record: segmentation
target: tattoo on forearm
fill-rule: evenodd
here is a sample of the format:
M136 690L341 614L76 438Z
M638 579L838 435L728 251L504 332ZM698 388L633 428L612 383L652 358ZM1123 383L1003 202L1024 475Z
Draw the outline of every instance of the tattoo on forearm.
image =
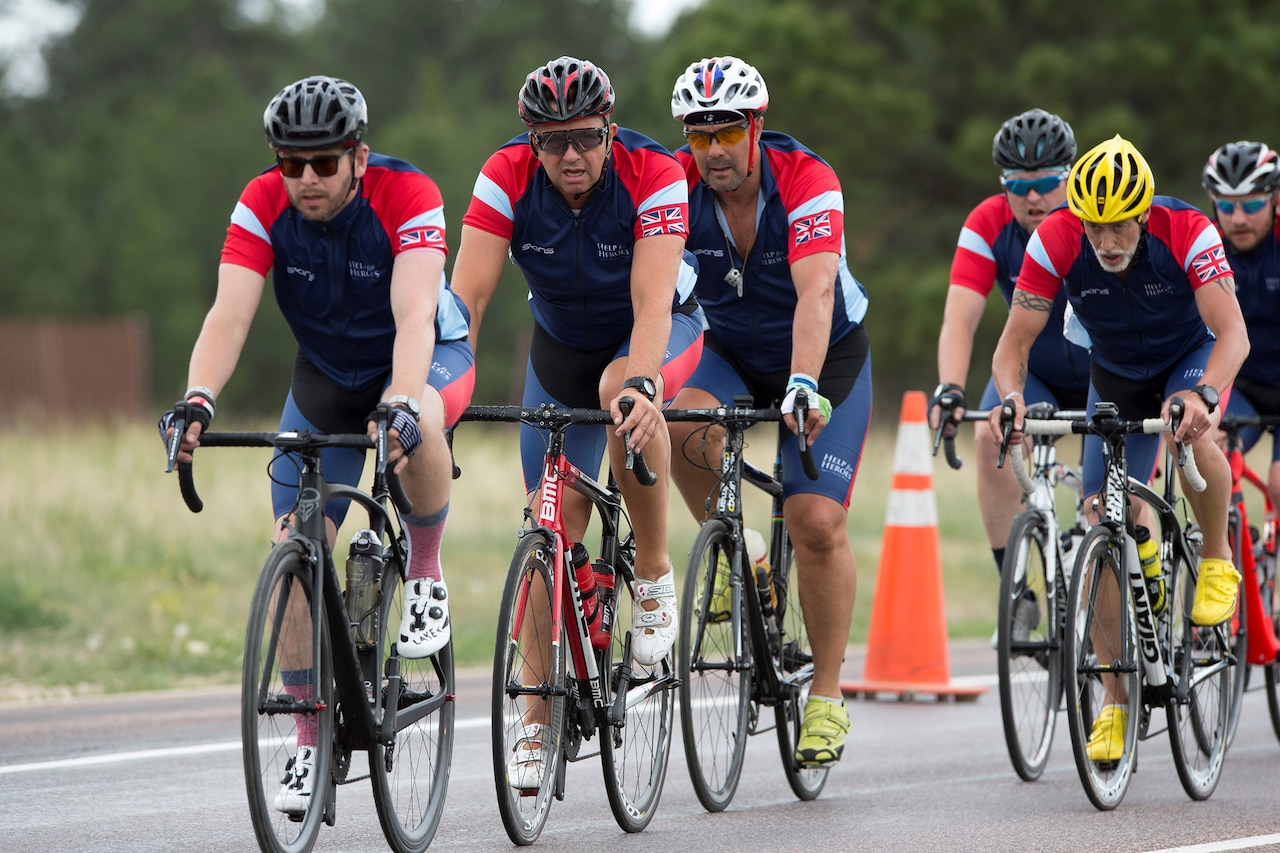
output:
M1053 304L1053 300L1021 290L1015 290L1013 296L1012 302L1013 306L1044 313L1050 312Z
M1018 379L1022 388L1026 387L1028 372L1027 364L1020 365L1018 371Z

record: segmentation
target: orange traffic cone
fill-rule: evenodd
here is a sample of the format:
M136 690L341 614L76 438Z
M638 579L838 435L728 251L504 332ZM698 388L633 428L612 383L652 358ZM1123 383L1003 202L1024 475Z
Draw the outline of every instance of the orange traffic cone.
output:
M959 686L950 684L947 638L935 496L933 489L925 394L919 390L904 393L881 556L870 622L863 682L840 683L843 694L853 697L874 698L881 693L892 693L905 700L921 694L972 700L987 689L982 686Z

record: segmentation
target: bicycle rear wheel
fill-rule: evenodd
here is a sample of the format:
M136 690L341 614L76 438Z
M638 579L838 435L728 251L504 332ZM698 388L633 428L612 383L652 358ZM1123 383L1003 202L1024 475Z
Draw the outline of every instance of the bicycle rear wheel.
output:
M542 832L557 788L565 726L566 676L564 643L552 644L553 618L551 600L555 556L550 536L536 531L520 538L504 587L498 620L492 691L492 752L497 799L503 823L511 842L522 846L532 844ZM537 787L513 787L507 763L523 740L526 725L541 724L540 736L542 768Z
M1038 779L1043 772L1051 747L1062 688L1060 631L1057 616L1057 597L1063 594L1056 578L1048 577L1050 561L1060 566L1060 556L1046 555L1046 548L1058 548L1058 542L1050 542L1045 520L1039 511L1032 510L1020 514L1013 523L1001 573L998 615L998 679L1004 732L1010 758L1017 775L1026 782Z
M440 821L448 785L454 737L453 650L451 641L436 655L423 659L401 658L395 649L403 610L404 585L398 565L387 564L381 583L380 631L377 651L383 674L378 705L383 713L397 717L392 743L380 743L369 753L373 795L383 830L390 847L398 853L421 853L430 845ZM387 679L395 674L400 678L396 707L388 707L390 685Z
M1192 565L1180 554L1176 554L1173 575L1171 642L1175 690L1167 706L1169 733L1175 766L1185 791L1194 800L1206 800L1216 788L1227 747L1231 713L1233 668L1228 661L1229 625L1205 628L1193 625L1190 617L1196 580Z
M776 728L784 773L794 794L802 801L809 801L818 797L826 783L830 767L803 766L795 759L804 709L813 677L813 660L799 595L799 580L789 539L784 550L787 557L782 567L773 567L772 578L782 612L779 620L780 634L775 643L772 639L773 661L781 682L782 694L775 706ZM786 535L785 527L779 532L775 526L775 535Z
M671 656L651 666L642 665L629 658L631 607L617 605L611 645L597 654L597 661L609 684L608 694L623 711L622 718L612 723L605 721L599 725L602 766L606 792L615 819L624 832L640 832L650 823L656 811L664 784L674 725L674 681Z
M1125 578L1118 553L1105 527L1095 527L1088 533L1080 546L1069 595L1064 665L1068 719L1075 762L1083 787L1091 802L1100 810L1112 810L1124 799L1136 762L1141 693L1140 669L1132 592ZM1106 705L1118 705L1125 713L1123 752L1116 760L1093 762L1085 752L1095 721Z
M331 648L321 607L321 625L312 626L313 569L306 561L303 545L290 539L274 546L266 559L253 596L247 628L242 679L241 731L244 772L251 821L261 850L279 853L304 853L313 847L332 792L330 764L334 730L333 716L334 698ZM276 808L276 799L296 753L300 729L314 731L314 762L311 772L311 794L303 812L286 814ZM320 637L320 661L313 660L317 630Z
M741 572L728 571L720 583L721 592L712 608L717 572L725 572L734 560L729 524L715 518L703 524L693 544L681 601L679 642L680 712L685 756L694 790L705 810L719 813L731 802L740 779L746 747L752 660L740 595L733 595L734 586L741 583ZM723 605L727 601L730 605L727 614Z

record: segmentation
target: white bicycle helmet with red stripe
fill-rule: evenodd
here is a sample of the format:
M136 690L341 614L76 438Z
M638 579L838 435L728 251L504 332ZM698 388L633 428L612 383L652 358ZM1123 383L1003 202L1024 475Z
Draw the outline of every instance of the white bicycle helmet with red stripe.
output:
M1280 159L1275 151L1261 142L1239 141L1221 146L1210 155L1202 173L1202 184L1207 191L1217 196L1240 196L1273 191L1280 187Z
M677 120L692 125L739 121L764 114L768 107L769 96L766 84L757 69L733 55L703 59L692 63L676 81L672 97L672 116Z

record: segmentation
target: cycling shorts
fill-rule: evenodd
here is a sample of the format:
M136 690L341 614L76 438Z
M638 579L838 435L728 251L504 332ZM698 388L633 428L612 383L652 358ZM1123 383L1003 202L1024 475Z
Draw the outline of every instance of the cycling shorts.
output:
M599 385L604 371L612 362L629 354L630 338L618 346L592 351L574 350L558 342L535 322L521 406L533 408L545 402L560 407L599 409L603 407ZM703 313L700 307L688 313L673 313L671 331L661 370L665 406L672 400L696 367L703 348ZM565 452L571 464L593 478L598 478L607 438L606 426L574 425L566 429ZM520 429L520 447L526 492L534 492L541 480L546 450L546 434L523 423Z
M1280 388L1262 385L1238 375L1232 386L1230 397L1224 405L1224 411L1239 416L1250 417L1258 415L1272 416L1280 414ZM1259 428L1241 430L1240 435L1244 452L1248 453L1262 437L1263 430ZM1272 463L1280 462L1280 434L1273 434Z
M323 374L299 351L295 364L292 383L280 418L279 431L308 430L329 434L354 434L367 432L366 417L377 405L390 381L390 370L378 380L359 390L346 389ZM446 427L454 425L470 402L475 379L473 350L467 340L435 343L428 385L440 393L444 403ZM272 504L275 517L279 518L292 511L297 499L298 471L295 459L277 451L270 466ZM358 486L363 471L366 451L353 448L326 448L321 453L321 470L327 482ZM349 507L347 499L327 502L324 514L340 527Z
M872 376L868 338L864 327L860 325L829 348L818 382L819 392L831 402L833 409L828 423L812 446L813 457L819 471L818 480L809 480L801 467L796 436L781 422L777 427L784 437L782 450L784 498L796 494L821 494L848 508L869 427L872 409ZM708 335L708 343L697 369L686 385L709 393L724 404L730 404L735 396L749 394L757 407L777 406L785 395L789 373L757 375L744 370Z
M1023 398L1026 406L1046 402L1061 410L1083 410L1087 403L1087 391L1083 392L1053 386L1045 382L1033 373L1028 373L1023 392ZM992 378L988 380L979 404L979 409L990 409L999 406L1002 402Z
M1214 342L1211 338L1150 380L1138 381L1119 377L1098 366L1096 362L1091 365L1091 379L1087 409L1091 416L1098 401L1108 401L1116 404L1119 416L1126 419L1159 417L1165 399L1172 394L1199 385ZM1126 440L1126 452L1130 474L1136 479L1149 481L1156 469L1163 435L1143 435L1130 435ZM1102 454L1102 439L1095 435L1085 435L1084 447L1083 480L1085 495L1093 495L1101 490L1105 473ZM1229 390L1223 390L1221 403L1224 407L1229 401Z

